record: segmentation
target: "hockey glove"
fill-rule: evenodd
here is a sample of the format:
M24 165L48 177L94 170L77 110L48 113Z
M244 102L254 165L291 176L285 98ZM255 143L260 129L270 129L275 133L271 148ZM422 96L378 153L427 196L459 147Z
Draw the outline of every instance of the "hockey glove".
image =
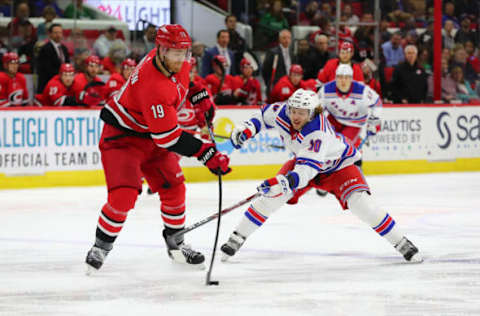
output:
M298 176L294 171L293 173L289 173L285 176L280 174L273 178L264 181L257 189L263 196L270 198L274 198L289 194L296 188L298 181Z
M208 92L205 88L200 85L195 85L189 88L188 98L192 104L195 112L195 116L197 121L197 126L201 127L205 126L206 122L211 123L213 120L215 113L215 107Z
M256 134L256 129L254 125L249 121L248 121L243 124L246 124L238 127L235 127L230 137L231 142L234 148L239 149L240 149L245 142L249 139Z
M370 136L376 135L379 132L381 128L381 121L378 117L372 116L370 116L367 121L367 135Z
M201 162L207 167L208 167L211 172L217 175L224 175L230 172L231 170L228 165L229 163L229 158L228 156L217 151L216 147L211 143L203 143L198 153L194 155Z

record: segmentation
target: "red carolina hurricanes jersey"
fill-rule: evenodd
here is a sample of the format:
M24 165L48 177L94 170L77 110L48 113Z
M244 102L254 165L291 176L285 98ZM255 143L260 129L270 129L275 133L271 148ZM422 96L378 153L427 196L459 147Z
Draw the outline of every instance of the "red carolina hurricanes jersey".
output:
M262 102L261 88L258 80L254 78L250 78L246 82L242 76L238 75L239 76L233 76L233 91L236 91L237 89L241 89L242 93L246 94L246 104L256 105Z
M117 123L124 128L139 133L149 133L156 144L161 147L166 148L175 145L182 134L182 130L179 126L177 120L177 112L186 102L186 97L188 91L190 64L185 62L179 72L168 78L163 74L155 63L155 57L156 49L153 49L140 63L136 68L118 94L117 94L107 102L104 109L112 114Z
M299 88L301 88L301 87L300 83L298 86L294 86L290 80L288 75L284 75L286 76L281 77L275 85L270 94L270 103L278 102L286 100Z
M81 72L83 73L77 73L74 78L73 90L76 98L77 100L81 100L80 95L84 90L85 87L89 82L87 78L85 73ZM94 88L99 91L97 91L97 93L102 96L104 96L104 87L100 86L98 86ZM102 81L99 76L95 76L92 81L102 82Z
M26 80L23 74L17 73L14 77L10 77L6 72L0 72L0 107L16 106L20 106L28 104L28 91L26 87Z
M110 77L106 84L105 89L106 89L105 94L106 98L109 98L116 94L121 88L126 81L123 76L119 73L113 73Z
M42 94L38 94L35 96L36 100L35 100L37 104L45 106L63 106L66 97L74 96L74 92L73 90L74 82L71 87L66 87L61 81L59 75L55 75L47 84L47 85L44 89Z
M209 88L213 95L214 96L215 96L221 91L223 94L227 95L231 95L233 92L233 77L230 75L225 75L224 83L223 84L220 91L220 87L221 80L215 74L211 74L206 76L205 80L207 83L208 88Z
M320 70L317 77L321 82L326 83L335 80L335 73L337 68L339 64L339 59L337 58L333 58L335 59L330 59L325 65L323 69ZM360 66L357 64L351 64L351 65L353 69L353 80L357 81L364 82L364 78L363 73Z

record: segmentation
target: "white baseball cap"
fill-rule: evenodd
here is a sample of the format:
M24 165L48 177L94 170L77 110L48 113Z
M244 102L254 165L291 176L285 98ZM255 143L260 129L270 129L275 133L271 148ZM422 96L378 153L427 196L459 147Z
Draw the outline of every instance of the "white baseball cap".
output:
M341 64L337 67L336 72L336 76L342 75L345 76L349 76L353 77L353 70L351 66L347 64Z

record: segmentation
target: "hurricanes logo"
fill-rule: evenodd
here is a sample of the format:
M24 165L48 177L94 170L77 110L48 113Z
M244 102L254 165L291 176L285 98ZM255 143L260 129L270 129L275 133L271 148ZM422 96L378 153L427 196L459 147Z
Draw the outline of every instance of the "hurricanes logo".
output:
M11 105L12 104L19 105L22 103L23 91L21 90L15 90L10 94L8 98Z

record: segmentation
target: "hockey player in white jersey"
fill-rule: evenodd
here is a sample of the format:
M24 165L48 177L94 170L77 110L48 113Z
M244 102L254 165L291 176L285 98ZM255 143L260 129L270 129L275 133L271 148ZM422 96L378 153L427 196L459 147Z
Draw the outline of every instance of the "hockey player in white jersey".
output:
M417 248L401 232L392 216L377 206L370 194L370 189L360 169L354 163L361 158L360 152L342 135L335 132L323 113L323 109L316 93L299 89L284 103L268 104L262 107L261 112L234 130L231 135L232 144L238 149L250 138L265 128L275 128L283 139L285 147L294 154L294 158L286 162L276 177L266 180L257 188L262 195L249 206L240 222L221 249L224 261L234 255L252 233L265 223L269 216L287 202L303 191L312 187L323 189L335 195L344 210L348 209L390 243L410 262L422 262L423 260Z

